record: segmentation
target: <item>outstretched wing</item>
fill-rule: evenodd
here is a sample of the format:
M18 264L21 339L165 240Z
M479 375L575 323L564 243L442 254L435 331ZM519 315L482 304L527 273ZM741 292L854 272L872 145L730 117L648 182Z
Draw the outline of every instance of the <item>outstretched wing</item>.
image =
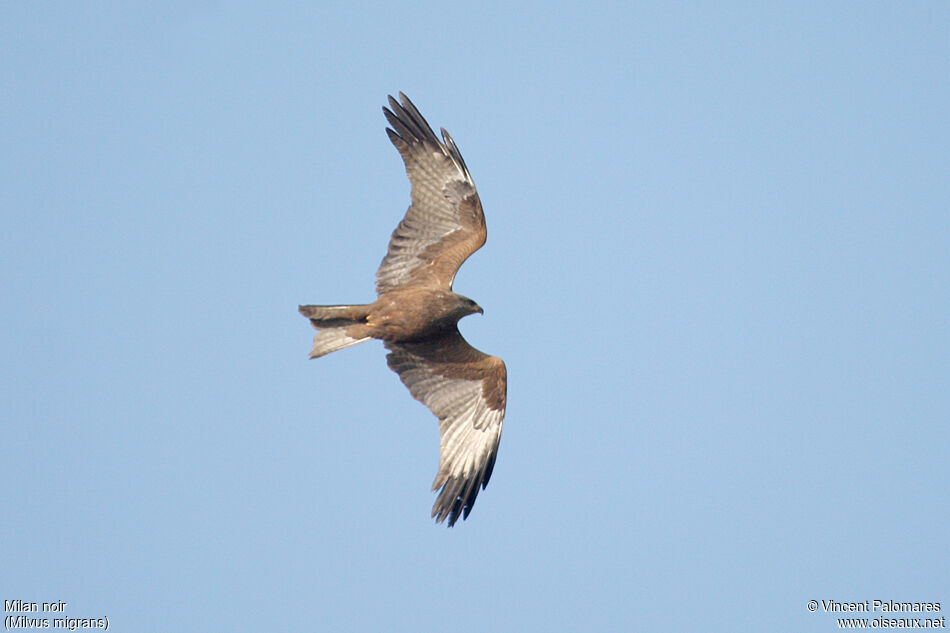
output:
M383 108L386 117L393 129L387 128L387 134L403 158L411 186L411 204L404 218L392 234L387 253L377 272L377 291L379 295L407 285L431 286L450 290L457 270L470 255L483 245L486 239L486 228L481 204L473 182L463 159L450 135L442 128L443 143L438 139L426 121L407 97L400 92L401 104L389 96L389 108Z
M453 526L460 514L467 519L480 488L486 487L491 475L501 435L506 403L506 370L504 362L499 358L487 355L470 346L454 327L439 336L415 342L387 342L389 367L396 372L415 398L425 404L439 419L440 438L440 458L438 472L433 483L433 490L441 490L433 506L432 515L438 523L448 518L448 525Z

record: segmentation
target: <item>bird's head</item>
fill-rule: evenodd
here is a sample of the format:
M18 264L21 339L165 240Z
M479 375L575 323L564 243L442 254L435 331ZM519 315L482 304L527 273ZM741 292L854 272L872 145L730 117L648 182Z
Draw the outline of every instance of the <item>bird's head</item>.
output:
M473 300L461 295L456 295L457 299L457 313L459 314L459 318L476 313L483 314L484 310Z

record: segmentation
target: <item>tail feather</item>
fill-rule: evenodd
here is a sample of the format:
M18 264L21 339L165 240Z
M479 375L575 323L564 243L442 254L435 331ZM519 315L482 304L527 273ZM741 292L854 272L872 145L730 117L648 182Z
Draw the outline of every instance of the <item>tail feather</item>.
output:
M333 305L329 306L319 305L304 305L298 307L299 312L304 316L310 319L316 327L318 323L327 322L344 321L351 323L364 322L368 314L368 306L364 305Z
M311 359L317 358L338 350L371 340L371 337L367 337L357 338L346 335L346 327L334 327L326 329L322 329L315 335L312 349L309 355Z
M370 340L372 337L364 336L366 319L368 314L367 305L348 305L328 306L308 305L298 307L300 314L310 319L311 323L318 331L314 338L313 347L309 355L311 359L320 357L335 351Z

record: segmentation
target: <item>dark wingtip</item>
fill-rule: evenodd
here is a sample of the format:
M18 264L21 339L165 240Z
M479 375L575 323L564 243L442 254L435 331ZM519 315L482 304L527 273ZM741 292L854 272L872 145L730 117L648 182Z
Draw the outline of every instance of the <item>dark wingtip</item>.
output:
M392 95L388 95L389 108L384 107L384 114L396 133L408 143L432 143L437 146L441 144L428 123L408 97L402 91L398 92L401 101L396 100Z
M467 478L459 477L449 477L443 484L439 495L433 507L432 516L439 523L446 521L448 527L453 527L459 518L466 520L473 509L479 491L487 487L487 477L490 477L491 468L493 460L480 472L476 472Z

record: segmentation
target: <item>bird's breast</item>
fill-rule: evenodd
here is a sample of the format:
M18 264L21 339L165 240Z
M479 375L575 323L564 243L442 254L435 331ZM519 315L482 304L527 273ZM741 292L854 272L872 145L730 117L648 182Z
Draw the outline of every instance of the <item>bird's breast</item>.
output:
M451 320L451 311L445 293L423 289L404 289L390 292L382 296L372 305L366 322L373 330L373 337L394 342L419 339L447 326L447 319Z

